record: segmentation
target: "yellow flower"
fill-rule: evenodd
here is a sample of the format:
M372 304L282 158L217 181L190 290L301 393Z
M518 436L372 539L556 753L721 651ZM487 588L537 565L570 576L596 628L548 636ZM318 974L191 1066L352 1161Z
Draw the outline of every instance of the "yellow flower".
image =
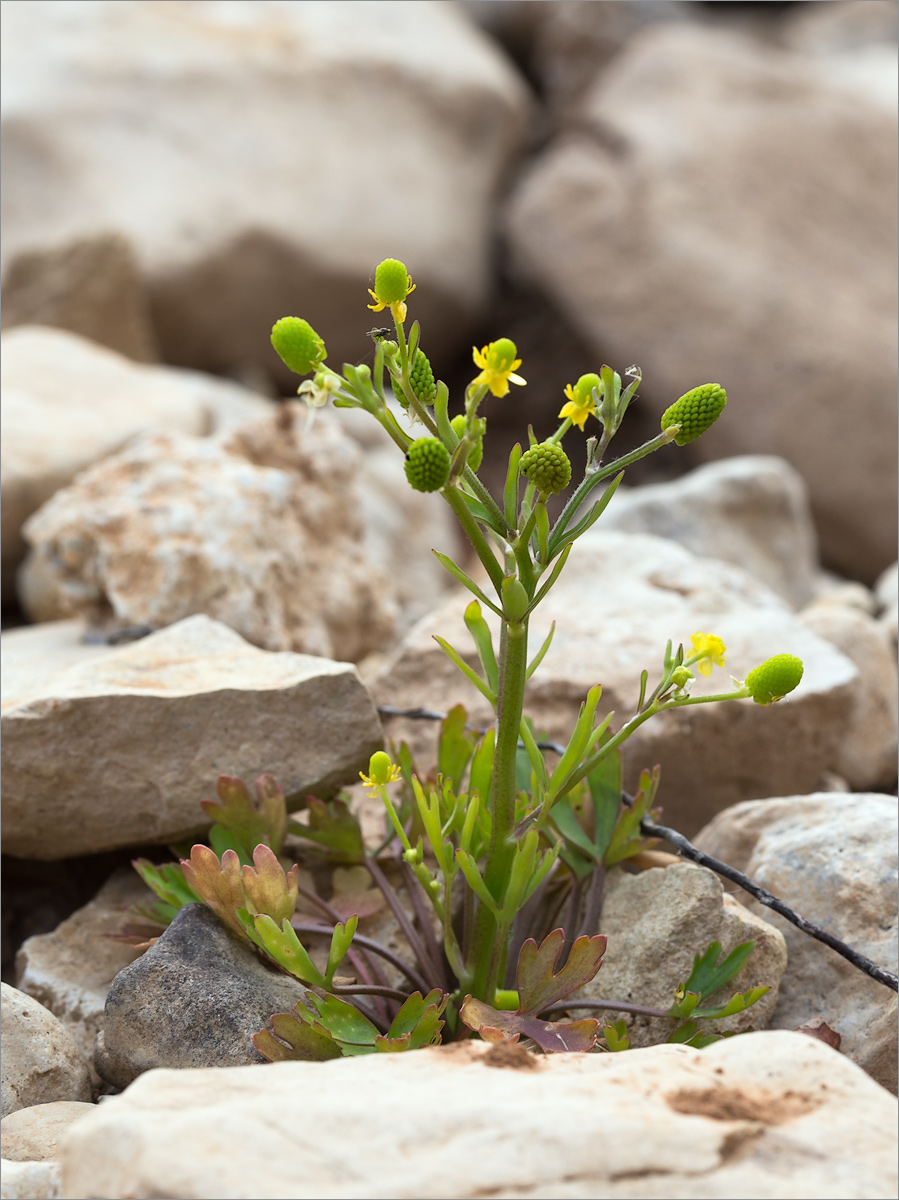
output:
M600 378L595 374L588 374L580 377L575 385L567 384L564 393L568 401L558 415L561 419L567 418L583 432L586 418L591 415L596 415L595 401L592 390L601 388Z
M514 342L506 338L502 338L483 347L480 351L473 346L473 359L481 371L474 381L474 385L485 385L494 396L501 397L509 393L509 382L525 386L526 381L513 372L521 365L521 359L516 358L517 349Z
M374 290L368 288L370 296L375 300L375 304L367 306L372 311L379 312L388 307L396 320L401 324L405 323L407 309L404 301L415 287L403 263L394 259L386 259L380 263L376 269Z
M695 661L696 668L705 676L710 676L714 664L723 667L725 660L726 646L719 637L701 632L696 632L691 639L694 654L690 659Z
M397 780L401 777L400 768L391 762L390 756L381 750L371 756L369 767L370 773L369 777L360 771L360 776L366 787L375 789Z

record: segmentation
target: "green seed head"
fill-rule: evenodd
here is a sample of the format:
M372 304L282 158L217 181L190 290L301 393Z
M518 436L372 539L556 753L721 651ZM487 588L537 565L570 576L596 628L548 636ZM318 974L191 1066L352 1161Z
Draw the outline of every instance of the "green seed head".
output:
M450 471L450 453L439 439L424 437L413 442L406 455L405 468L406 478L416 491L427 492L437 491L447 483Z
M271 339L273 347L287 367L296 373L303 375L317 369L326 356L326 350L324 342L304 319L288 316L277 321L272 330Z
M727 401L726 391L717 384L707 384L693 389L681 397L664 412L661 419L661 427L663 431L670 426L679 425L680 429L674 440L678 446L682 446L698 438L718 419Z
M430 362L422 350L419 347L416 351L411 369L409 382L414 395L422 405L429 406L433 404L436 394L436 386Z
M487 423L482 419L478 419L477 423L479 430L479 435L468 455L467 465L476 473L483 460L483 438ZM461 439L465 431L466 419L464 414L460 414L452 419L451 424L456 436Z
M544 494L557 494L565 489L570 481L571 475L571 464L562 447L556 443L548 441L532 447L522 455L520 462L521 474L537 487L538 491Z
M411 279L404 263L395 259L385 259L376 267L374 293L380 303L387 305L405 300L412 287Z
M778 701L797 687L803 676L803 663L798 657L783 653L772 657L751 671L745 681L745 686L750 689L753 700L757 703L765 705Z

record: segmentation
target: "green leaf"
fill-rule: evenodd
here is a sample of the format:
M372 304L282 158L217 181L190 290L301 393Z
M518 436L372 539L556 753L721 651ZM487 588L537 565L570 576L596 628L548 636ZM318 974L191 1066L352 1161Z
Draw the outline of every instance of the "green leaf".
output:
M490 703L496 705L496 695L490 691L488 686L473 669L465 661L461 654L444 639L434 634L433 639L441 648L450 660L459 670Z
M133 912L165 925L169 925L179 910L187 904L201 901L199 897L186 881L181 865L177 863L154 864L146 859L133 860L132 865L143 881L159 898L164 903L157 905L133 906Z
M277 963L302 982L320 987L326 987L326 981L299 940L289 921L285 918L279 927L267 913L253 917L244 909L240 909L238 914L248 935ZM251 931L257 936L253 939Z
M603 1032L609 1052L621 1052L631 1048L627 1027L625 1020L621 1019L614 1025L603 1025Z
M735 993L726 1004L711 1008L695 1009L693 1015L698 1018L719 1019L739 1013L750 1007L771 990L769 986L761 985L748 990L744 993Z
M416 992L409 996L396 1015L388 1031L386 1048L392 1051L418 1048L422 1046L439 1043L444 1022L440 1018L450 997L439 989L434 989L423 998L421 992ZM401 1041L405 1044L395 1044Z
M548 634L537 653L528 666L526 674L526 679L530 679L539 666L548 650L553 639L556 626L556 622L552 621Z
M742 969L754 949L755 941L749 941L739 944L722 962L718 961L722 951L721 943L716 941L710 944L702 955L697 955L694 960L694 966L688 979L675 993L675 1008L680 1002L682 993L696 992L700 1000L708 999Z
M344 864L363 863L365 855L361 830L358 820L350 811L347 803L338 797L326 802L311 796L306 799L310 819L308 825L294 821L290 821L290 833L318 844L330 862Z
M202 800L201 806L208 817L233 835L239 842L247 862L251 858L255 846L261 843L269 845L276 854L280 853L287 830L286 798L272 775L262 775L255 781L256 803L251 800L247 787L239 777L220 775L216 786L220 801ZM240 847L232 845L223 848L233 848L240 854Z
M652 772L644 770L641 774L637 793L634 798L632 807L623 809L619 816L604 856L606 866L610 866L636 854L654 844L658 839L644 839L640 830L640 823L644 816L651 815L651 806L659 785L660 771L657 766Z
M432 552L448 572L474 594L477 599L502 618L502 610L487 597L482 590L472 579L445 554L433 550Z
M483 736L473 756L469 778L469 793L477 793L485 802L489 796L495 749L495 730L492 726Z
M272 1062L297 1060L304 1061L324 1061L342 1056L340 1048L327 1031L318 1025L307 1024L292 1013L279 1013L270 1018L276 1037L266 1029L254 1034L252 1040L258 1051L262 1056Z
M438 745L438 773L451 782L453 791L457 792L461 790L464 774L471 758L477 741L477 735L470 733L466 730L467 712L461 704L453 707L441 723L441 730Z
M465 610L464 619L474 641L485 679L491 691L496 694L498 686L498 668L489 627L481 612L480 606L477 601L472 601Z
M668 1044L685 1044L699 1049L720 1040L728 1034L710 1033L699 1031L695 1020L690 1020L674 1031L668 1039Z

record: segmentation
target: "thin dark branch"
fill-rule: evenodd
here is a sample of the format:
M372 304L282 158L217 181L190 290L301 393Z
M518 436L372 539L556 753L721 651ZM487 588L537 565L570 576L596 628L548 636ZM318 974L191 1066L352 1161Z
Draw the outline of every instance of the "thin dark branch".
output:
M857 968L895 992L899 990L899 977L851 947L832 934L803 917L783 902L741 872L697 848L677 831L644 818L641 822L641 831L648 836L663 838L676 848L682 856L710 869L735 883L764 906L778 913L803 932L828 946Z
M370 995L382 997L389 997L404 1002L409 999L409 993L388 986L366 985L332 985L330 992L337 995Z
M393 952L378 942L357 933L352 941L359 944L361 948L379 955L389 962L402 972L412 985L426 994L431 990L431 986L418 971ZM292 926L297 933L316 934L330 937L334 928L293 921Z
M388 705L379 705L377 711L381 716L400 717L417 720L443 720L447 717L447 713L420 707L404 709ZM540 750L548 750L561 756L566 749L557 743L549 741L535 743ZM466 724L465 728L469 731L484 734L492 725L485 727ZM524 749L524 743L519 741L519 747Z
M664 1010L611 1000L583 1000L570 1002L566 1001L551 1005L541 1011L540 1016L551 1016L555 1014L577 1009L587 1009L617 1011L653 1017L666 1017L670 1015Z

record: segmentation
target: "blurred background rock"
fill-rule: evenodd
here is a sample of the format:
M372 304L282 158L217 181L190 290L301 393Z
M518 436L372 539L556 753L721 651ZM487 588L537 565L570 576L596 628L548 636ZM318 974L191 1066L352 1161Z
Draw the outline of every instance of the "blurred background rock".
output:
M505 334L517 341L529 387L491 405L486 472L499 474L511 439L552 426L566 383L607 360L620 371L638 362L646 379L620 449L651 435L665 406L697 382L720 381L731 396L725 419L696 445L657 456L629 474L628 483L663 481L711 459L754 453L785 458L805 481L825 567L870 585L896 558L896 127L897 4L892 0L741 4L656 0L228 0L214 1L9 0L3 6L2 325L54 325L117 353L119 370L97 353L98 383L66 388L67 357L50 336L3 356L15 373L4 440L4 605L15 620L14 575L25 551L19 528L56 491L139 432L224 437L233 424L210 391L175 420L162 392L200 387L195 371L229 377L229 412L256 410L295 389L268 345L271 323L286 312L306 316L327 340L331 366L370 355L365 289L382 257L402 257L418 285L411 306L438 374L458 390L472 377L471 347ZM70 453L74 429L97 425L99 394L130 414ZM437 576L409 597L385 597L412 619L440 599ZM392 576L404 567L379 549L371 520L357 538ZM447 533L415 513L417 545ZM344 431L364 458L373 452L355 422ZM144 405L151 378L160 398Z

